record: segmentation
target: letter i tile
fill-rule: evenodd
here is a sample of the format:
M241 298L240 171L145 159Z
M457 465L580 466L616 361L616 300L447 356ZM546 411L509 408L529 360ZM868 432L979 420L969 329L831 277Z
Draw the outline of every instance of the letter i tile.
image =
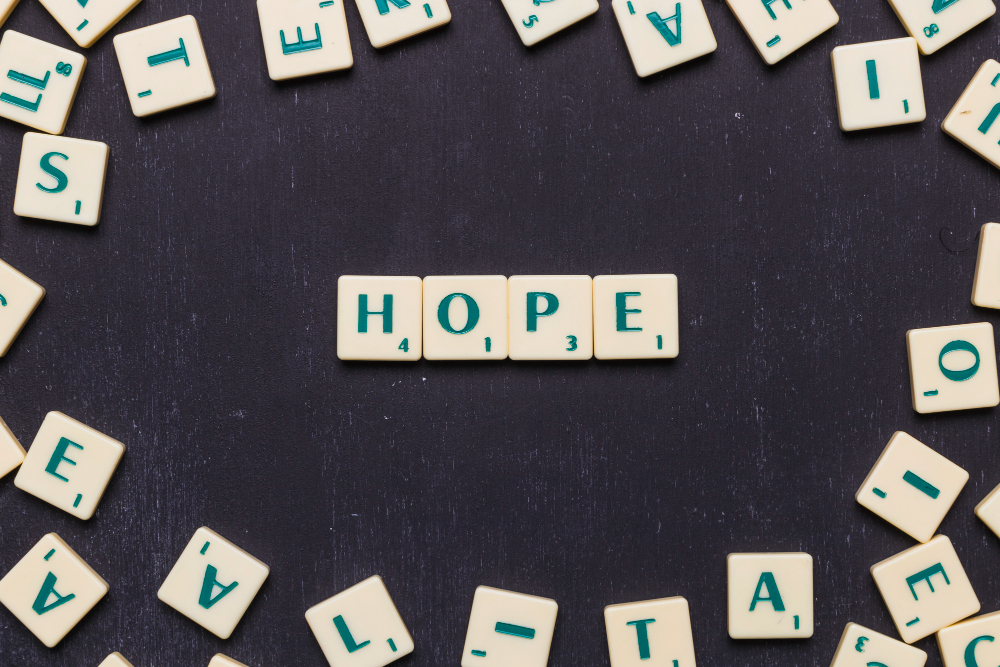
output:
M63 134L87 61L83 55L8 29L0 40L0 76L3 82L0 86L0 116L51 134Z
M644 667L648 665L658 665L678 667L695 667L695 658L688 603L682 596L641 602L612 605L605 608L605 617L610 656L611 667Z
M983 63L943 121L941 126L944 132L951 136L988 161L996 167L1000 167L1000 123L996 122L1000 112L1000 62L990 59Z
M21 216L92 226L99 222L110 147L101 142L53 136L29 132L24 135L14 202L14 214Z
M65 0L40 0L40 2L79 46L86 48L91 46L138 4L140 0L78 0L72 2Z
M918 50L915 39L909 37L851 45L837 46L831 53L831 58L841 131L850 131L918 122L924 121L926 115Z
M269 573L268 566L206 527L197 530L158 591L159 599L221 638L228 639L260 589Z
M1000 664L1000 612L994 612L952 625L937 632L937 640L944 667L976 667Z
M306 612L305 617L330 665L334 667L382 667L412 652L414 648L414 643L394 604L381 578L373 576L311 608Z
M109 590L108 584L54 532L41 539L0 581L0 601L40 640L49 648L55 647Z
M912 643L979 611L980 604L950 540L946 536L938 535L925 544L915 546L872 566L871 573L902 639L907 643Z
M597 12L599 6L597 0L501 0L523 44L530 46Z
M923 667L928 655L923 651L892 638L854 623L847 623L830 667Z
M257 4L269 77L275 81L350 68L354 63L345 15L344 0L258 0Z
M807 638L813 635L813 584L812 557L805 553L733 553L727 557L728 583L728 633L734 639L787 638Z
M0 478L2 478L21 464L25 458L25 453L19 442L13 433L2 419L0 419Z
M547 665L558 607L554 600L502 590L480 585L475 592L465 644L460 667L543 667Z

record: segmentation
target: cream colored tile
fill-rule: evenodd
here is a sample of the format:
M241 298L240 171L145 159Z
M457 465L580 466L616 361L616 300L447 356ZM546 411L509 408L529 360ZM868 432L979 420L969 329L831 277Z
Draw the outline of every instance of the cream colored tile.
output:
M642 78L715 51L717 44L701 0L686 0L679 2L672 0L612 0L612 6L637 73ZM683 32L680 27L683 20Z
M508 357L508 282L505 276L429 276L423 280L423 305L424 357L429 360L498 360Z
M0 72L6 72L6 77L0 85L0 116L52 134L60 134L64 131L87 61L85 57L77 53L8 29L0 40Z
M978 323L909 330L906 336L909 361L913 407L918 413L926 413L996 406L1000 401L992 324Z
M1000 642L995 641L1000 632L1000 611L984 615L941 629L937 634L937 640L944 667L975 667L996 664L1000 657Z
M140 0L104 0L96 1L78 0L71 2L64 0L40 0L41 3L78 45L85 48L91 46L138 4Z
M508 279L509 355L512 360L585 360L593 357L593 280L588 276L513 276Z
M1000 538L1000 485L998 485L976 506L974 511L977 517Z
M109 153L109 148L105 143L29 132L24 135L14 202L14 214L21 216L92 226L99 222Z
M639 602L605 606L605 617L611 667L644 667L648 665L657 665L679 667L695 667L695 658L688 603L682 596Z
M905 642L912 643L977 612L981 607L950 540L946 536L938 535L925 544L915 546L872 566L871 573L882 595L900 635Z
M44 296L45 290L9 265L0 260L0 316L0 357L4 356Z
M933 53L996 13L992 0L951 0L934 0L926 2L914 2L910 0L889 0L891 6L909 34L916 40L921 52L926 55Z
M423 3L418 0L355 0L370 41L374 47L381 48L448 23L451 19L451 13L446 0L427 0Z
M201 527L195 533L158 591L159 599L221 638L228 639L250 605L269 573L268 566L206 527Z
M650 274L646 275L607 275L594 277L594 332L595 356L599 359L628 359L673 358L678 355L677 277L671 274Z
M733 553L727 557L728 585L728 633L734 639L787 638L807 638L813 635L813 563L811 555L804 553Z
M239 662L222 654L216 654L210 661L208 667L248 667L243 663Z
M828 0L811 0L805 3L798 0L726 0L729 6L743 27L757 51L768 65L773 65L835 25L840 20L838 15Z
M1000 63L991 59L983 63L942 123L942 130L988 161L996 167L1000 167L1000 124L995 122L1000 113Z
M422 280L417 277L351 276L345 275L338 278L337 355L342 360L418 361L422 353Z
M966 471L906 433L899 431L894 434L856 494L857 502L920 542L929 541L970 477Z
M49 648L56 646L96 604L109 590L108 584L54 532L41 539L0 581L0 601L40 640Z
M924 121L926 116L918 51L914 38L904 38L834 47L831 56L840 125L843 132Z
M0 478L2 478L19 466L23 461L25 456L25 452L17 439L4 421L0 418Z
M107 657L100 665L99 667L132 667L134 666L119 653L115 652Z
M256 0L263 38L264 49L270 79L281 80L346 69L353 66L353 58L345 15L344 0Z
M119 442L59 412L49 412L43 422L15 479L17 487L81 519L87 520L92 517L124 452L124 446Z
M597 0L501 0L520 38L525 45L530 46L597 12L598 4Z
M18 4L20 0L0 0L0 27L4 24Z
M306 619L331 667L382 667L412 652L415 647L412 639L380 577L373 576L311 608L305 614Z
M196 19L188 15L115 36L113 41L133 114L142 117L214 97L216 90Z
M1000 308L1000 224L994 223L986 223L981 227L978 254L971 301L976 306L991 308Z
M475 594L465 644L462 655L461 667L543 667L547 664L558 608L554 600L502 590L480 585Z
M881 665L893 667L923 667L928 655L921 650L855 623L848 623L845 628L830 667L877 667Z

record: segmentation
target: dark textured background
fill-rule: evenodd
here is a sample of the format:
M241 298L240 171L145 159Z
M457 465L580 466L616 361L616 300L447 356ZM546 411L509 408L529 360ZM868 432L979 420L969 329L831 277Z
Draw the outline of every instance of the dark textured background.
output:
M827 665L848 620L896 635L867 569L915 542L855 503L852 496L894 430L905 430L970 471L971 479L940 530L952 538L986 612L1000 608L1000 542L972 515L973 506L1000 481L997 409L920 417L911 408L904 333L911 328L999 319L969 304L979 225L1000 218L997 170L941 132L938 125L983 60L998 55L998 17L921 62L929 117L921 124L844 135L838 126L829 55L833 46L906 35L885 0L835 1L841 24L774 67L765 66L722 1L706 0L719 51L648 80L637 79L608 1L596 15L531 49L522 47L499 1L453 0L453 24L379 52L370 47L353 1L346 9L356 62L352 71L275 85L267 76L255 6L251 1L148 0L95 45L65 135L107 142L112 149L102 220L96 229L16 218L11 212L23 126L0 121L0 256L49 290L48 295L0 366L0 413L27 448L47 411L65 412L125 443L127 451L93 520L80 521L0 480L0 574L47 532L57 531L111 584L111 592L55 650L47 649L0 607L0 665L91 667L117 649L139 667L203 667L218 650L254 667L326 665L302 615L308 607L377 572L385 581L417 644L405 667L458 665L474 590L480 583L557 599L560 607L550 665L608 665L602 610L608 604L682 594L690 601L697 657L701 666ZM671 362L347 364L335 358L336 279L341 274L422 275L673 272L679 277L681 354ZM189 13L197 17L219 93L215 100L140 120L130 112L110 36ZM230 640L222 641L156 600L156 591L195 529L206 524L270 565L271 576ZM726 556L729 552L806 550L815 557L815 635L811 640L732 641L726 633ZM37 1L23 0L5 26L79 51ZM918 643L940 665L933 638Z

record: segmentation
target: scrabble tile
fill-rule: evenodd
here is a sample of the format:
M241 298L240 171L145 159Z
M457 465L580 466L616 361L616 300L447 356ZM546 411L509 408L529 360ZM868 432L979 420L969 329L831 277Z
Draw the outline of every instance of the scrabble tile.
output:
M918 413L926 413L996 406L1000 401L992 324L978 323L911 330L906 335L909 361L913 407Z
M505 276L429 276L423 280L423 326L424 330L423 355L427 360L500 360L508 356L508 282Z
M857 502L920 542L929 541L970 477L966 471L906 433L899 431L894 434L856 494Z
M654 275L608 275L594 277L594 334L595 356L599 359L628 359L673 358L678 355L677 277L670 274Z
M848 623L843 633L830 667L863 667L883 665L894 667L923 667L928 655L921 650L855 623Z
M971 300L974 305L982 307L1000 309L1000 224L994 223L985 223L981 228L976 268Z
M54 532L42 538L0 581L0 601L48 648L56 646L83 618L109 590L108 584Z
M221 638L228 639L265 581L269 573L268 566L206 527L201 527L195 533L158 591L159 599Z
M604 608L611 667L644 667L649 664L679 667L695 667L695 658L688 603L684 597L674 597L640 602L612 605Z
M345 15L344 0L257 0L257 5L269 75L272 80L281 80L351 68L354 63Z
M977 517L986 524L988 528L1000 538L1000 485L998 485L975 507L974 511Z
M370 41L374 47L381 48L450 22L451 14L446 0L427 0L423 4L417 0L357 0L358 9Z
M1000 63L991 59L984 62L974 76L942 123L943 131L957 140L995 166L1000 168L1000 123L995 122L1000 112Z
M938 535L925 544L915 546L872 566L871 571L874 580L881 593L901 637L907 643L912 643L977 612L981 607L950 540L946 536Z
M0 27L4 24L18 4L19 0L0 0Z
M14 214L22 216L92 226L99 222L110 147L101 142L54 136L29 132L24 135L14 203Z
M86 48L91 46L138 4L140 0L106 0L96 1L78 0L71 2L64 0L40 0L40 2L79 46Z
M133 114L142 117L214 97L216 91L196 19L188 15L115 36L113 41Z
M0 72L6 72L6 77L0 87L0 116L52 134L60 134L64 131L87 61L82 55L8 29L0 40Z
M984 615L941 629L937 634L937 640L944 667L975 667L996 664L1000 657L1000 642L995 641L1000 632L1000 611Z
M926 116L918 52L915 40L910 37L835 47L831 54L840 125L843 132L924 121Z
M124 452L124 446L119 442L59 412L49 412L43 422L15 479L17 487L81 519L91 519Z
M338 278L337 351L340 360L418 361L422 353L422 280L417 277L353 276L344 275Z
M381 578L373 576L311 608L306 612L305 617L331 667L382 667L412 652L415 645L395 606Z
M511 276L508 282L509 338L509 357L514 360L585 360L593 357L593 280L588 276Z
M530 46L597 12L598 4L597 0L501 0L516 30L524 45Z
M480 585L475 592L465 644L460 667L546 667L554 629L558 606L554 600L502 590Z
M0 260L0 357L5 355L13 342L44 296L45 290L9 265Z
M916 39L920 52L928 56L968 31L994 14L996 10L992 0L964 0L960 3L956 0L934 0L926 2L914 2L910 0L889 0L891 6L909 34Z
M222 654L216 654L210 661L208 667L246 667L248 666Z
M2 478L15 469L23 462L25 456L25 452L17 439L4 421L0 418L0 478Z
M728 585L728 633L734 639L787 638L807 638L813 635L813 586L812 557L805 553L732 553L727 557Z
M107 657L100 665L99 667L132 667L134 666L119 653L115 652Z
M828 0L738 0L726 0L729 6L741 24L757 51L768 65L773 65L831 28L840 20L838 15Z
M612 6L636 71L640 77L645 77L715 51L717 44L701 0L686 0L679 2L672 0L612 0ZM680 27L683 18L683 32Z

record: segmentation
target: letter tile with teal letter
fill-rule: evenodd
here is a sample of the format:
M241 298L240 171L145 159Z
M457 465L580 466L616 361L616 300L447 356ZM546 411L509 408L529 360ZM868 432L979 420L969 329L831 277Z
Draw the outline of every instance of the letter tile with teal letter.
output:
M81 519L87 520L92 517L124 452L124 446L119 442L59 412L49 412L43 422L15 479L17 487Z
M701 0L612 0L612 6L636 71L640 77L645 77L715 51L717 44Z
M74 628L109 590L108 584L72 549L54 532L42 538L0 581L0 602L6 607L47 647L53 648Z
M84 140L29 132L24 135L14 202L14 213L20 216L92 226L99 222L110 147L102 142Z
M429 30L450 23L451 13L446 0L356 0L358 9L370 41L374 47L381 48Z
M40 0L41 3L78 45L85 48L90 47L137 5L141 0Z
M337 356L342 360L417 361L421 358L423 348L422 303L423 284L419 277L394 276L345 276L338 278L337 327Z
M727 0L728 4L758 52L768 65L773 65L831 28L840 20L838 15L828 0Z
M414 651L414 643L380 576L373 576L312 607L305 613L305 617L331 667L382 667Z
M938 535L926 543L915 546L872 566L871 573L902 639L910 644L979 611L980 604L950 540L946 536Z
M429 360L502 360L508 356L508 279L504 276L430 276L423 279L423 356Z
M345 0L256 0L263 39L264 49L269 75L272 80L281 80L352 68L353 58L344 8Z
M996 9L992 0L890 0L890 4L906 30L915 39L922 54L929 55L967 32L993 15Z
M995 534L1000 538L1000 485L998 485L975 507L974 512L979 519Z
M156 594L160 600L224 640L229 638L253 600L269 574L268 566L206 527L201 527L195 533Z
M134 666L119 653L115 652L107 657L98 667L132 667Z
M892 638L854 623L847 623L830 667L923 667L928 655L923 651Z
M944 132L951 136L988 161L996 167L1000 167L1000 122L996 122L1000 114L1000 62L990 59L983 63L943 121L941 126Z
M807 638L813 635L813 559L807 553L733 553L727 557L728 591L728 634L734 639L792 638Z
M142 117L211 98L216 95L216 90L196 19L188 15L115 36L113 41L129 101L134 115Z
M831 57L840 125L842 131L848 131L919 122L923 121L926 117L919 58L916 42L912 37L841 46L832 49Z
M516 30L524 45L530 46L597 12L599 7L597 0L501 0Z
M507 591L480 585L475 591L466 639L462 655L461 667L546 667L554 630L558 606L555 600Z
M83 55L8 29L0 40L0 116L51 134L63 134L87 61Z
M994 223L985 223L981 228L977 259L971 301L976 306L989 308L1000 309L1000 224Z
M695 656L688 603L682 596L639 602L618 604L605 607L605 618L611 667L645 667L649 665L661 665L665 667L695 667Z
M222 654L216 654L209 662L208 667L248 667L243 663L239 662L229 657Z
M650 274L646 275L607 275L594 277L594 334L595 356L599 359L634 359L675 358L679 352L677 278L671 274Z
M509 337L509 357L514 360L587 360L593 357L593 282L590 276L554 276L511 276L508 281Z
M919 414L997 406L1000 402L1000 389L998 385L997 364L992 325L988 323L969 324L910 330L906 335L913 407Z
M993 612L961 622L939 630L936 637L944 667L991 667L1000 663L1000 612Z
M23 462L25 456L25 452L16 437L4 421L0 418L0 478L2 478L15 469Z
M0 357L4 356L44 296L46 290L4 262L0 260Z
M946 514L969 479L969 473L906 433L898 430L891 438L856 494L857 502L920 542L926 542L931 539Z

